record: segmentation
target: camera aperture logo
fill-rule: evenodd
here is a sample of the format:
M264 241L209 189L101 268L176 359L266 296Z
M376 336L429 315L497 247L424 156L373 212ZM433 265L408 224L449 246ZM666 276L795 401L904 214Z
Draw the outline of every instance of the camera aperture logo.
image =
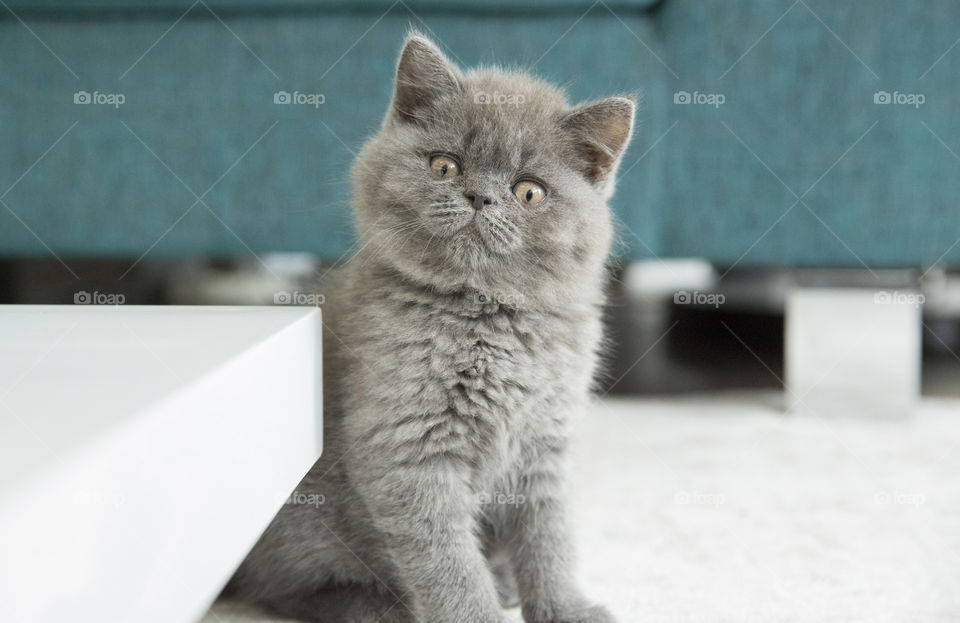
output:
M273 100L274 104L283 105L300 105L313 106L316 110L325 103L325 95L321 93L302 93L298 91L291 92L283 91L276 91L273 96Z
M125 95L121 93L102 93L96 90L92 93L83 90L73 93L73 100L74 104L83 105L109 105L118 108L125 103Z
M723 494L717 493L701 492L679 491L674 494L674 500L675 504L686 506L697 506L720 507L726 502L726 498Z
M720 93L702 93L696 90L692 93L682 90L674 93L673 98L674 104L679 105L706 105L718 108L725 103L726 99L724 94Z
M281 291L274 294L274 304L279 305L306 306L322 306L325 302L325 296L321 293L293 291Z
M874 501L877 505L886 506L913 506L915 507L923 505L926 501L926 497L923 493L912 492L890 491L877 491L874 495Z
M874 295L874 303L880 305L905 305L920 308L925 302L925 295L918 292L907 292L895 290L878 291Z
M525 96L522 94L511 94L496 92L490 93L483 91L479 91L474 96L474 103L480 105L510 105L518 107L525 103Z
M918 108L925 103L925 95L921 93L902 93L896 90L892 93L885 91L876 91L873 96L873 102L877 105L902 105L911 106Z
M504 492L490 492L484 491L477 494L477 502L481 505L488 505L511 506L517 507L526 503L526 496L520 493Z
M725 303L725 295L721 293L711 293L695 291L691 292L681 290L674 293L674 304L681 305L698 305L711 306L718 308Z
M90 292L82 290L74 293L74 304L79 305L123 305L125 302L125 295L121 293L104 293L97 291Z
M474 304L481 305L495 305L514 308L522 306L526 298L521 293L494 292L490 293L477 291L471 291L471 299Z

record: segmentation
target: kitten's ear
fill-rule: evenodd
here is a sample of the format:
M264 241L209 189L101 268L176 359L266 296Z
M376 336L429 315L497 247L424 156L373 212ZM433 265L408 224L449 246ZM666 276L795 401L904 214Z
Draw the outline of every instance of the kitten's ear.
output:
M626 97L614 97L581 105L575 108L562 119L561 124L572 136L582 165L582 171L592 183L605 179L615 170L621 156L631 136L636 105L633 99Z
M399 117L407 121L416 121L420 112L429 107L437 99L462 92L459 69L444 56L437 46L423 36L412 35L407 40L401 53L397 68L395 90L392 108Z

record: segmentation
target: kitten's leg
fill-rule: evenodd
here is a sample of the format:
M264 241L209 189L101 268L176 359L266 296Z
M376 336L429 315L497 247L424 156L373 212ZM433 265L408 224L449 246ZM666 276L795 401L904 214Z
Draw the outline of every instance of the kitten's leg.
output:
M314 623L415 623L416 619L409 608L410 600L399 593L381 590L376 587L353 584L321 589L311 595L305 596L300 594L280 597L275 597L260 601L259 604L278 614Z
M439 457L424 463L385 467L363 459L385 456L381 453L358 451L351 455L356 462L351 470L355 487L365 503L376 526L383 536L400 578L413 594L416 614L421 623L500 623L506 621L475 531L475 500L466 483L467 470L459 462L455 464Z
M507 528L507 518L497 508L492 514L488 508L480 521L482 527L480 531L483 544L483 551L488 567L493 578L499 600L502 608L513 608L520 605L519 594L510 553L504 548L503 543L505 536L502 531Z
M506 552L498 551L488 557L488 562L494 581L500 603L503 608L513 608L520 605L520 601L518 589L512 563L509 556Z
M514 509L512 557L521 600L524 619L527 623L612 623L616 620L605 608L592 604L582 596L573 579L573 551L564 502L566 491L563 476L562 443L554 451L546 454L522 474L517 498L518 502Z

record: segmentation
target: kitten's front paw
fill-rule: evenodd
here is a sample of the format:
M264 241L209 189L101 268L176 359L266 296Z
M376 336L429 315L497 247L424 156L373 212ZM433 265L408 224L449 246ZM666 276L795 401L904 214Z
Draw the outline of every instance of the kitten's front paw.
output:
M603 606L586 604L558 608L556 612L548 614L536 614L524 612L524 619L526 623L618 623L613 615Z

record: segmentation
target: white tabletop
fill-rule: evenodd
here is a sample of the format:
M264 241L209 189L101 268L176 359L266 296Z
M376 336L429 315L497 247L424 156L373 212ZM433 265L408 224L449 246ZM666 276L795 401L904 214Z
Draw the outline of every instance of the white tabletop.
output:
M215 594L294 486L319 455L321 444L321 320L317 308L279 307L274 308L81 306L0 306L0 561L0 621L192 621Z

